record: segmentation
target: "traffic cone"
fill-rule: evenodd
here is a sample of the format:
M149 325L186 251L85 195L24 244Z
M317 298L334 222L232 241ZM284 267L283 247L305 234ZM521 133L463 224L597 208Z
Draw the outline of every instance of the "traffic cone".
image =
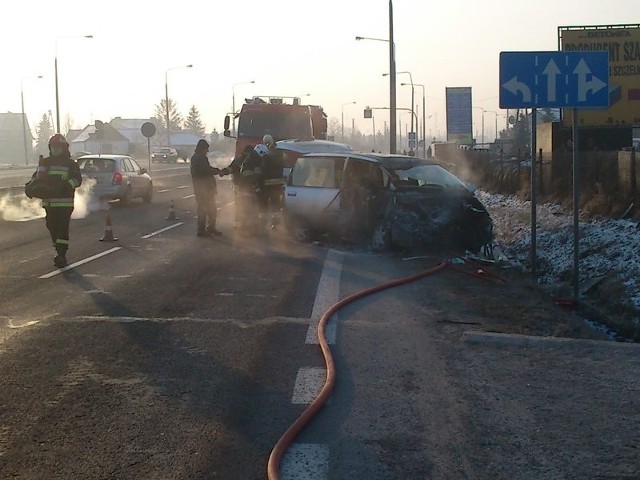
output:
M173 199L171 199L170 204L168 216L167 215L166 220L178 220L178 218L176 215L175 209L174 207L174 203Z
M107 214L105 228L104 236L100 239L100 241L107 242L113 242L118 241L118 238L114 238L112 228L112 223L110 214Z

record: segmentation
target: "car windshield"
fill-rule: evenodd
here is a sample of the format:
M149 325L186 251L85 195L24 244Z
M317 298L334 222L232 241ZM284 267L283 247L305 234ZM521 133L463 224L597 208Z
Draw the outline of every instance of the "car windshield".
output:
M156 154L172 154L171 149L167 148L163 148L155 151Z
M308 111L300 110L286 112L268 111L255 111L245 112L240 115L238 126L238 137L262 138L266 134L270 134L276 139L308 139L312 137L311 119Z
M113 172L115 167L115 163L113 159L103 158L83 158L78 161L80 170L84 173L96 173Z
M421 164L423 165L408 166L391 170L395 175L394 184L398 187L433 187L435 186L444 188L457 187L464 187L464 185L459 179L439 165Z

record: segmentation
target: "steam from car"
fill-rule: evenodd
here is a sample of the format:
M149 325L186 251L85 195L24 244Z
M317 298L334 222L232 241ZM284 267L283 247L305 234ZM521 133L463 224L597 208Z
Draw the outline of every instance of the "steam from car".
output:
M23 193L16 195L6 194L0 198L0 216L4 221L17 222L23 222L45 217L45 212L41 205L41 200L37 199L30 199ZM91 194L91 190L96 183L95 179L84 179L82 184L76 191L74 206L73 219L78 219L85 218L90 212L110 209L108 202L94 198Z

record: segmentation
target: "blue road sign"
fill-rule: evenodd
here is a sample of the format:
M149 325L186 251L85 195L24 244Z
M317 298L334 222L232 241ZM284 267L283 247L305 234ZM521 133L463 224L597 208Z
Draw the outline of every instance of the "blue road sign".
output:
M607 108L609 104L609 53L604 51L590 52L574 51L549 51L545 52L500 52L500 108Z

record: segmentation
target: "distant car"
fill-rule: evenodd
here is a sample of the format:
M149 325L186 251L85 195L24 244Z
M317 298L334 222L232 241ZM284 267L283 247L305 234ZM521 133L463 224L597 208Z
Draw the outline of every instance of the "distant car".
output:
M415 157L348 152L340 153L307 154L297 159L285 186L285 220L298 239L305 241L327 232L360 243L366 243L379 251L395 247L478 252L482 247L491 243L493 236L493 224L488 212L470 189L458 178L436 163Z
M151 202L153 195L153 181L146 168L142 168L131 156L103 154L104 155L87 155L80 158L78 164L84 178L94 179L96 183L92 189L92 194L102 199L113 200L119 200L122 205L128 205L133 198L140 198L147 203Z
M176 150L172 148L168 147L162 147L155 149L152 153L151 157L153 162L162 163L176 163L178 160L178 154Z

